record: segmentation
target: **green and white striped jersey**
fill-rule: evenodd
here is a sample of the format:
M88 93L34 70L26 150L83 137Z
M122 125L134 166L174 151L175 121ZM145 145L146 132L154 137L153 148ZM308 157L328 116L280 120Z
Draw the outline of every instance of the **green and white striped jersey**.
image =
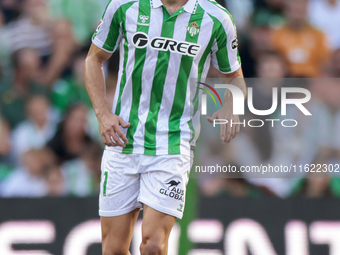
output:
M211 63L221 72L228 73L236 71L241 65L237 47L236 29L231 15L221 6L214 1L202 0L190 0L174 14L170 15L160 0L112 0L108 5L103 16L102 20L93 36L93 43L98 47L112 54L120 44L120 66L118 82L114 100L112 112L122 117L125 122L130 122L131 126L127 129L122 129L129 141L125 148L117 147L107 149L125 153L156 155L169 154L180 154L191 155L199 133L200 98L196 83L190 82L191 78L205 79Z

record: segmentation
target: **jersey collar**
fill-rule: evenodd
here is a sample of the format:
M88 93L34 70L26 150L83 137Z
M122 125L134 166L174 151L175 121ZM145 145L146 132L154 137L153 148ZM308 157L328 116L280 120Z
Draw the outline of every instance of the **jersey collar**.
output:
M193 14L197 11L196 10L198 4L198 0L188 0L186 4L183 7L184 10L189 13ZM162 1L160 0L150 0L151 6L153 8L157 8L163 5Z

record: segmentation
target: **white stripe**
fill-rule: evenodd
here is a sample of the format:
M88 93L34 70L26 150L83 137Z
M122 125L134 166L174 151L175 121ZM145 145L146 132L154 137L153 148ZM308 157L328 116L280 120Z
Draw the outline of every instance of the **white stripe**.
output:
M107 8L104 16L102 20L103 22L100 27L93 41L95 42L96 46L102 48L106 41L109 33L110 32L110 28L112 21L113 17L119 8L121 6L127 3L131 2L131 0L114 0L116 1L111 1L111 2ZM120 34L114 47L114 50L108 52L113 52L119 44L122 37L122 32L124 32L120 30ZM128 8L131 9L131 8L132 7Z
M193 102L196 92L198 84L197 85L198 71L199 63L204 53L205 48L200 51L198 56L194 58L192 67L190 73L189 77L192 77L188 81L187 85L186 98L184 110L183 114L180 121L181 137L180 147L181 149L181 153L186 154L190 153L190 146L188 142L192 136L190 128L188 124L193 114ZM205 13L204 13L202 21L200 27L201 31L200 31L197 43L200 45L208 45L211 38L211 34L213 29L213 24L210 17ZM204 69L201 77L205 79L207 71L206 69L206 65L204 65Z
M142 92L138 112L139 122L134 136L133 151L135 153L144 153L144 149L145 123L149 112L150 106L150 102L152 86L155 72L158 55L159 51L154 50L149 47L147 47L143 73L142 74ZM163 16L163 12L161 8L151 8L150 23L157 24L158 22L158 26L153 26L150 30L148 34L150 39L151 38L161 35Z
M240 66L238 59L237 51L236 49L234 50L231 48L232 42L235 38L235 31L233 23L229 15L223 10L218 7L214 4L208 1L203 0L199 0L199 3L205 11L220 21L227 36L227 45L226 45L228 52L228 56L229 62L231 69L231 71L227 73L236 71ZM213 64L217 69L218 67L219 69L217 60L215 55L213 55Z
M124 45L125 40L124 37L121 43L120 51L120 55L119 59L120 59L119 67L118 78L117 80L115 93L114 100L112 106L112 113L115 113L116 111L117 104L119 95L120 87L123 73L124 61L125 49L123 45Z
M104 44L107 39L108 35L110 31L110 27L113 17L117 10L120 6L120 1L112 1L107 8L104 16L102 19L102 23L93 41L99 48L102 48Z
M126 82L121 98L121 110L119 116L122 117L125 122L129 123L130 111L132 104L132 73L134 68L135 60L134 55L135 57L135 47L131 42L129 45L128 57L126 67ZM126 11L126 24L136 24L137 20L139 5L134 5ZM132 36L136 31L137 27L134 25L134 31L128 32L126 33L127 39L130 43L132 40ZM109 149L115 151L122 152L123 147L117 147L113 148L109 147ZM125 136L128 129L122 129ZM125 47L123 46L124 40L122 40L121 47ZM129 28L132 29L132 27ZM118 89L119 92L119 88Z
M158 116L157 128L156 135L156 154L168 154L168 141L169 123L169 119L173 104L175 95L176 85L177 80L179 72L180 64L182 55L175 53L170 53L169 66L167 72L160 110ZM174 34L173 38L179 41L184 41L186 37L187 31L187 25L190 19L190 14L185 13L185 15L181 15L177 16L174 30Z

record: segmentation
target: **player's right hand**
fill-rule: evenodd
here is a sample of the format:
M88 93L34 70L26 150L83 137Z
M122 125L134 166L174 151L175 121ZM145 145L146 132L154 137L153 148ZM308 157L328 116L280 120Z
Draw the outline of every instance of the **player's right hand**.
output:
M100 135L101 133L102 140L105 145L114 147L118 146L125 147L128 142L128 140L124 134L121 128L128 128L130 125L130 123L126 123L122 118L116 115L109 112L108 113L101 115L103 116L98 116Z

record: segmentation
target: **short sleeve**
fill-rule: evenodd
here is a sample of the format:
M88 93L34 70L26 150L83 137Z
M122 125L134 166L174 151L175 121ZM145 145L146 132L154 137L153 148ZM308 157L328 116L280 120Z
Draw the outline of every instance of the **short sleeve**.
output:
M217 28L215 38L212 47L211 51L212 55L212 63L214 67L218 70L223 73L230 73L234 72L240 68L241 62L238 51L238 43L236 27L234 23L231 15L225 12L224 19L220 21Z
M110 53L112 53L115 51L121 40L122 36L121 20L122 20L120 1L118 0L114 0L109 3L97 28L92 38L92 42L98 47Z

